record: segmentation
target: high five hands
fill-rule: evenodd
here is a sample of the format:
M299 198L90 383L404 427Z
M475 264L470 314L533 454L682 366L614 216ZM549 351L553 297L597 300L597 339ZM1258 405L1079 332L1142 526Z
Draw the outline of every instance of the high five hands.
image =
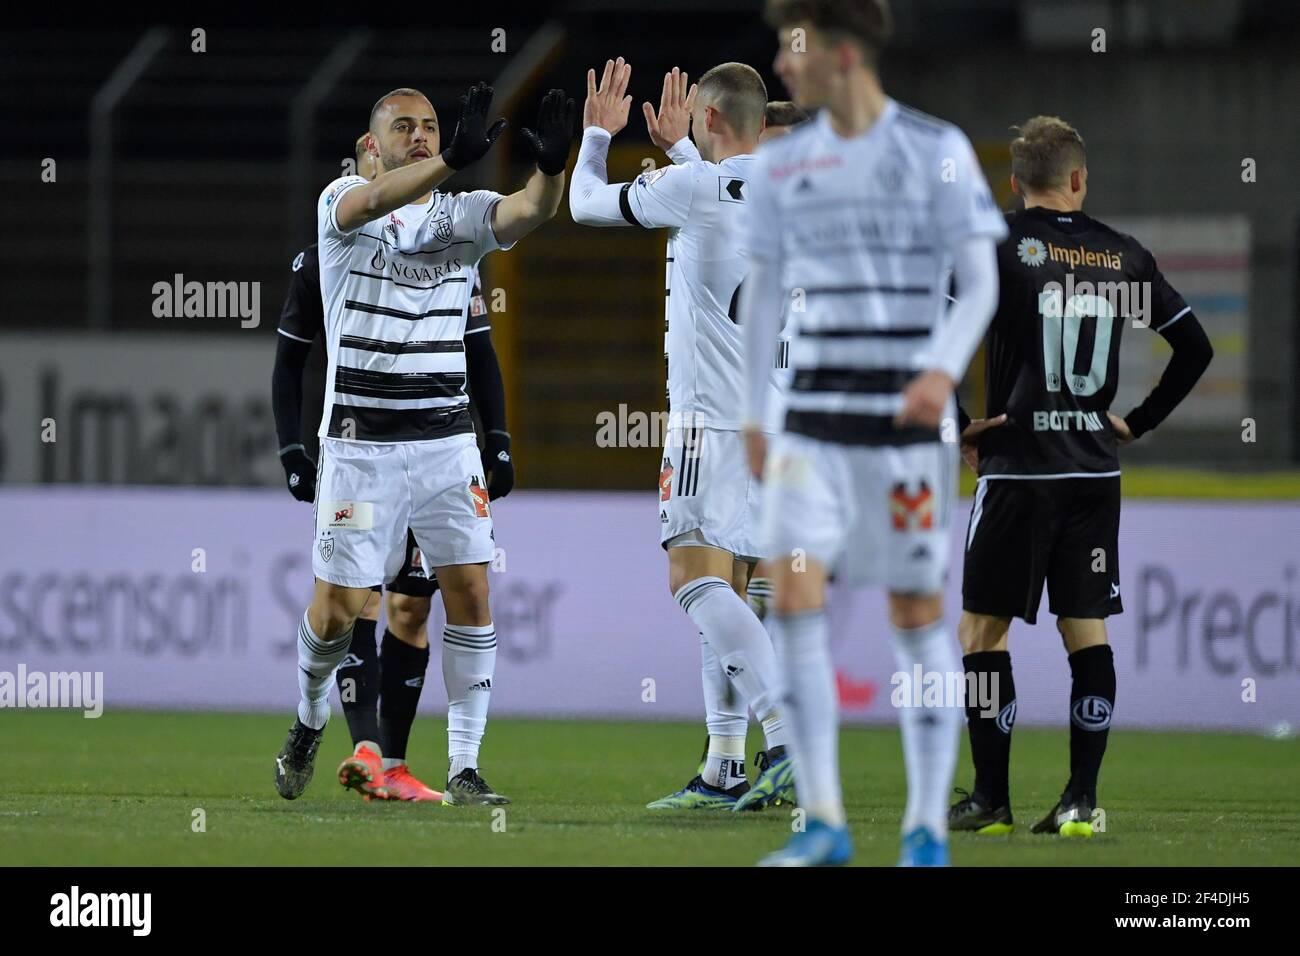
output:
M598 87L595 70L590 68L587 75L587 97L584 104L583 119L584 129L597 125L614 135L626 126L632 99L626 92L632 67L621 56L615 61L607 61Z
M643 110L649 135L655 146L665 151L689 134L692 114L698 90L698 84L688 84L688 75L675 66L671 72L665 74L658 115L650 102L643 103Z

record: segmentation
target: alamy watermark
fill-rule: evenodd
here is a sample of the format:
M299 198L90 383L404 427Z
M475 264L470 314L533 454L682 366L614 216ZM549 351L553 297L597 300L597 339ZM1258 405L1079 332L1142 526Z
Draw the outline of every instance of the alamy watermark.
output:
M92 719L100 717L103 712L103 672L54 672L28 671L25 664L20 663L16 672L0 670L0 709L13 708L83 709L84 717Z
M962 708L973 707L978 708L980 716L988 718L997 716L1000 712L999 699L999 675L995 672L927 671L917 662L910 671L897 671L891 676L890 683L893 689L889 700L894 708Z

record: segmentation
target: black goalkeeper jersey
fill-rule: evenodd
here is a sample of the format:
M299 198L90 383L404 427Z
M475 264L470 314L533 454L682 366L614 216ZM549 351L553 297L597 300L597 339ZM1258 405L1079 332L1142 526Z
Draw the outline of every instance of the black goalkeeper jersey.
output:
M1007 423L984 432L980 447L980 476L1118 475L1115 434L1106 414L1116 393L1120 343L1126 326L1163 332L1191 311L1181 296L1163 278L1152 255L1138 241L1084 214L1036 207L1007 214L1010 236L998 246L1000 300L986 339L986 416L1008 415Z

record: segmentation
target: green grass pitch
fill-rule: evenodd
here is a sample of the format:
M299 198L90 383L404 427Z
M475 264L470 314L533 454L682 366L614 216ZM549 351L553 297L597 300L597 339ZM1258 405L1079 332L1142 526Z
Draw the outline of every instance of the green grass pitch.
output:
M345 722L336 713L321 748L315 780L302 799L286 802L274 793L271 768L289 721L286 716L109 712L94 721L70 712L5 711L0 716L7 785L0 796L0 863L12 865L747 865L783 842L792 824L789 812L646 812L644 803L682 785L692 774L704 734L696 725L498 719L489 724L482 769L493 785L515 799L502 816L487 809L365 802L338 787L333 770L349 749ZM1051 805L1066 777L1067 732L1021 728L1015 734L1011 780L1018 831L1009 837L953 836L952 857L955 865L1290 865L1300 851L1300 742L1233 735L1112 732L1099 799L1107 814L1107 832L1084 842L1029 835L1028 828ZM847 729L841 738L846 801L860 865L888 865L895 861L904 784L896 729ZM445 725L422 717L413 732L411 767L434 786L445 764ZM971 765L963 752L956 783L969 785ZM206 832L192 829L198 808L204 812ZM759 740L751 730L750 754Z

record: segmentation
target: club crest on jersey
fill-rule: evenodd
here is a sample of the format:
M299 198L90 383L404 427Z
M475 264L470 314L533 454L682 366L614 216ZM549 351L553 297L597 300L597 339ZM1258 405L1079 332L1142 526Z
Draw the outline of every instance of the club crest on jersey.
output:
M327 533L319 540L319 552L324 562L329 562L332 557L334 546L333 538Z
M477 518L486 518L490 516L488 490L482 485L478 476L471 476L468 481L468 490L474 509Z
M386 262L383 246L376 247L376 251L370 262L372 269L379 271L385 270Z
M1047 257L1047 247L1041 240L1030 237L1023 237L1017 245L1016 253L1021 263L1033 267L1041 266Z
M933 529L934 507L933 494L926 483L922 481L916 494L909 494L904 483L895 484L890 494L890 505L892 526L895 531L905 531L910 529L929 530Z
M659 481L661 502L665 502L671 499L671 481L674 473L674 469L668 456L664 456Z
M428 228L431 235L439 241L445 243L450 241L453 233L452 222L450 218L445 216L430 221Z
M475 295L471 297L469 315L475 317L487 314L487 310L484 296L480 295Z

